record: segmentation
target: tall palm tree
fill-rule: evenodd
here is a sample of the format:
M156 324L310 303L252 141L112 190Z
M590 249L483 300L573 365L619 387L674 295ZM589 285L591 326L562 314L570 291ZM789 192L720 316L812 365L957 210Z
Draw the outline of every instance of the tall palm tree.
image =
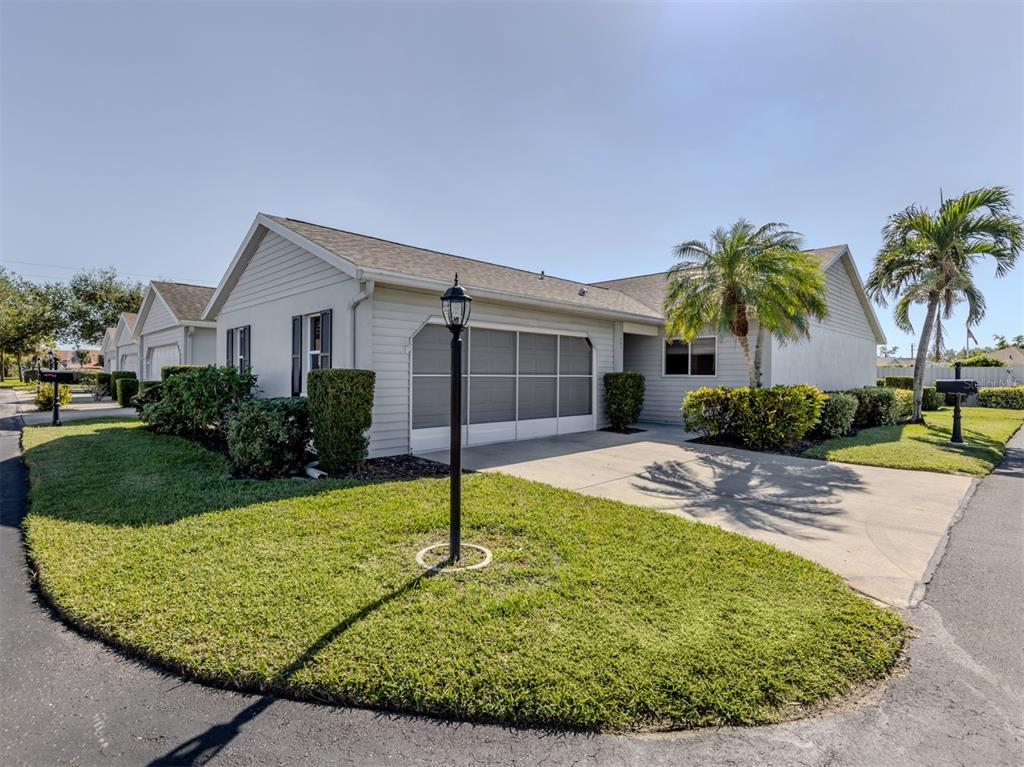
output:
M901 331L914 332L909 313L913 305L926 305L925 319L921 327L913 378L914 420L920 423L924 369L933 330L940 332L942 320L950 318L957 303L967 303L967 326L976 325L983 317L986 309L984 297L973 281L972 269L981 258L991 256L995 261L995 277L1003 277L1013 268L1024 244L1024 222L1012 213L1012 194L1004 187L997 186L965 192L959 197L941 201L938 213L932 214L926 209L913 205L890 217L882 232L883 243L866 284L868 292L882 307L894 298L894 319Z
M819 260L800 250L802 236L781 223L770 223L757 228L741 217L730 229L717 228L708 242L693 240L681 243L674 248L676 262L670 271L664 304L667 336L689 341L708 328L718 333L729 333L737 339L747 364L750 387L761 387L761 361L768 337L773 336L785 342L809 336L811 318L822 319L827 313L824 276ZM753 348L750 337L754 333Z

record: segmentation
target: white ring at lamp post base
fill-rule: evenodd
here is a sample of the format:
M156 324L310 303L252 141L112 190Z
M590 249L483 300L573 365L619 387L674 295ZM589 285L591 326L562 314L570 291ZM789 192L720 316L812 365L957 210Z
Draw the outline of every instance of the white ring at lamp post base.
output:
M435 565L430 565L424 560L427 553L436 549L449 547L447 541L430 545L420 550L416 555L416 562L425 569L432 572L445 573L450 573L481 569L489 565L492 561L492 554L490 550L482 546L465 543L461 544L463 548L473 549L483 554L485 559L475 564L466 566L448 566L445 560Z

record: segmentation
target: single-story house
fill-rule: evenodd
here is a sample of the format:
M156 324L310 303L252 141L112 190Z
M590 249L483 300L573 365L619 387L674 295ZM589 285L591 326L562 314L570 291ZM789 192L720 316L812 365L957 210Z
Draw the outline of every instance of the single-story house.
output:
M117 326L106 327L99 352L103 360L103 370L109 373L116 369L117 353L116 340Z
M122 312L115 327L113 339L114 356L111 371L128 371L135 372L138 377L140 372L139 359L139 347L138 342L134 335L138 317L137 313Z
M140 377L145 380L160 380L162 368L166 365L189 364L206 365L218 362L216 354L216 323L202 318L205 308L215 289L209 287L176 282L154 281L147 286L135 324L134 337L138 343Z
M597 429L605 425L602 377L607 372L636 369L648 379L644 420L679 423L679 404L687 390L704 386L745 386L747 377L740 350L733 338L710 335L687 344L664 337L661 303L666 273L589 284L429 250L277 216L258 214L206 307L202 318L216 324L218 362L252 368L264 396L304 395L308 370L326 367L367 368L377 373L370 456L382 456L438 448L447 445L449 416L449 334L442 324L439 297L457 275L474 299L465 347L464 441L470 445ZM774 343L764 356L766 384L804 381L828 388L859 386L875 381L875 346L885 340L846 245L818 251L828 280L830 316L813 327L810 341L786 346Z

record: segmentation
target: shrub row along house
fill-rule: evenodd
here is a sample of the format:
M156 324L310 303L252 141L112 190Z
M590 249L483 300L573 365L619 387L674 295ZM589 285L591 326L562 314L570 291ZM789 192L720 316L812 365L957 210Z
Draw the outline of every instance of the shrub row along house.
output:
M173 364L223 364L252 369L265 396L304 395L308 372L320 368L363 368L377 372L369 455L375 457L439 448L447 445L449 416L449 334L442 322L439 297L457 275L475 299L464 357L464 442L471 445L598 429L604 427L602 375L627 369L644 375L647 390L641 421L681 423L680 404L686 392L705 386L746 386L748 374L740 348L732 336L708 335L687 343L665 338L662 305L667 272L589 284L418 248L287 218L258 214L216 289L166 282L151 282L137 315L126 314L106 334L103 351L108 370L131 370L143 379L158 379L163 366ZM808 383L823 389L843 389L875 383L875 348L886 341L847 246L842 245L813 251L821 260L827 283L828 317L813 324L809 340L783 345L772 339L764 360L764 385Z

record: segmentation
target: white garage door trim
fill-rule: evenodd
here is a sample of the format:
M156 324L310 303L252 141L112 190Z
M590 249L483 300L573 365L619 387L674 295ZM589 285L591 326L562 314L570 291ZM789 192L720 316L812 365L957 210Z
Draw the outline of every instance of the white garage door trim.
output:
M127 353L120 356L120 365L119 370L122 371L133 372L138 373L138 367L139 355L136 353Z
M469 330L470 340L473 330L495 330L513 334L515 345L515 364L512 372L504 371L493 373L474 372L472 340L468 345L465 362L466 384L463 397L468 423L463 425L463 444L472 445L528 439L597 429L596 351L588 333L553 329L503 325L495 323L474 323ZM417 372L414 351L416 338L427 328L443 330L445 336L436 335L436 341L451 337L439 320L431 319L414 334L409 344L409 429L411 451L416 452L441 449L449 445L450 428L449 424L414 428L418 416L415 390L416 382L433 381L436 394L431 402L439 402L446 412L450 383L448 353L442 353L443 363L430 366L431 372ZM474 380L480 385L485 379L500 379L496 382L499 387L503 379L511 379L514 419L482 423L472 423L472 389ZM553 382L554 417L520 419L521 382L527 379ZM523 373L523 356L520 342L524 334L554 336L554 372ZM585 339L589 348L589 373L568 373L563 370L563 339ZM589 412L581 415L561 415L563 390L588 378ZM578 364L584 359L577 349L566 348L566 358L575 353L575 360ZM506 400L498 400L497 406L508 405Z

